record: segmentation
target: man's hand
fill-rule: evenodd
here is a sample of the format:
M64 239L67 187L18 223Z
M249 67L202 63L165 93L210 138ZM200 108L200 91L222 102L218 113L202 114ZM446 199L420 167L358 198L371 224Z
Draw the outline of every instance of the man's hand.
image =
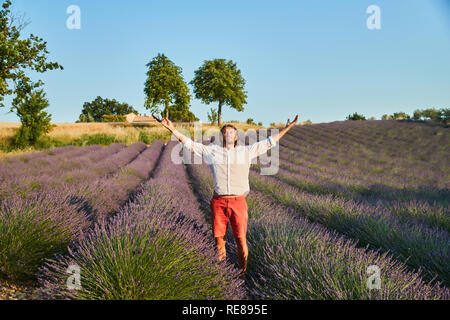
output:
M175 128L172 123L168 118L164 118L163 120L162 118L161 124L166 128L173 132L175 129Z
M290 119L287 120L286 127L293 126L297 123L298 119L298 115L297 114L292 122L289 121Z
M175 128L172 123L168 118L165 118L161 120L158 116L152 114L152 116L166 128L172 132L176 129Z
M180 142L184 143L186 142L188 138L176 130L171 121L167 118L163 118L162 120L158 117L152 114L152 116L166 128L171 131Z
M287 120L286 127L277 134L272 137L274 140L276 142L280 140L297 122L298 120L298 116L297 114L292 122L289 121L289 119Z

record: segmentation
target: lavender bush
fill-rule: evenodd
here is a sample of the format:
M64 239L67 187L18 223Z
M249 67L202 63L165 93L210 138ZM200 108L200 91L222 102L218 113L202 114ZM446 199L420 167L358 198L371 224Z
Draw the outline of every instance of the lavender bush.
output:
M18 197L12 198L0 205L0 276L14 280L33 279L35 271L44 258L64 250L68 244L81 236L90 225L88 217L83 209L84 201L75 197L55 191L52 195L41 194L27 200L23 200Z
M66 183L72 186L86 183L102 176L107 176L113 174L120 168L136 158L147 146L139 142L125 148L120 144L114 145L100 150L92 149L91 152L85 152L82 157L70 163L70 165L58 163L54 163L52 167L39 170L40 174L35 176L23 175L17 175L7 180L0 182L0 199L5 199L10 195L18 195L25 199L28 196L37 193L45 193L58 188L63 188ZM99 162L88 163L86 167L81 167L81 164L87 159L96 160ZM93 153L100 153L103 159L93 155ZM89 148L94 146L84 147Z
M148 150L139 156L139 152L146 148L145 144L138 143L121 151L121 146L112 147L107 153L106 149L96 150L104 156L109 155L103 163L95 164L82 170L88 173L82 183L59 183L57 189L53 183L58 177L48 177L47 183L43 183L43 187L38 190L32 190L25 195L12 193L8 198L3 201L0 210L0 229L5 231L0 234L1 255L0 264L0 270L3 275L9 278L26 278L33 279L34 274L45 258L57 253L64 252L68 244L78 239L81 234L89 229L97 218L97 210L108 208L110 212L117 210L126 200L128 193L144 180L155 164L163 144L159 140L146 149ZM93 201L98 201L106 191L109 199L113 198L117 201L110 201L102 208L98 208ZM120 171L121 175L117 174L112 176L101 176L101 183L98 182L99 175L110 173L125 164L125 168ZM125 179L123 185L113 182L120 178ZM99 188L99 185L107 185L109 189ZM93 155L87 155L93 159L99 158ZM111 196L111 192L115 192L115 198ZM131 159L135 160L128 164Z
M386 253L381 253L363 248L357 248L355 241L349 240L315 223L309 223L305 218L299 218L295 210L273 202L262 193L252 190L247 197L249 217L247 238L249 247L248 275L249 279L248 284L252 297L258 299L446 299L450 297L448 289L435 284L428 284L421 277L420 272L413 273L408 270L405 264L398 262ZM212 195L212 177L207 165L188 165L188 171L193 181L202 186L196 190L205 205ZM371 265L376 265L381 269L382 278L380 290L369 289L367 285L368 277L366 270ZM232 259L236 259L234 253Z
M64 256L60 255L55 259L47 261L40 274L41 292L42 297L56 299L241 299L244 295L241 282L237 280L238 270L226 263L218 263L211 235L207 235L197 203L187 183L183 166L173 164L170 160L170 154L175 144L171 141L165 148L153 178L140 187L134 201L130 202L110 221L103 221L81 241L72 247L68 255ZM81 267L81 289L76 291L68 290L65 284L67 278L66 269L71 263ZM168 180L166 175L170 175L177 180Z
M250 186L272 197L278 202L294 209L301 215L306 217L311 221L320 223L349 237L359 241L360 245L370 245L374 248L380 248L390 251L414 269L423 268L427 273L428 280L436 277L445 283L449 283L450 276L447 262L450 258L449 236L448 232L435 228L431 228L418 223L406 223L402 222L385 210L374 210L361 204L336 198L331 195L314 195L300 191L272 177L263 177L251 171Z

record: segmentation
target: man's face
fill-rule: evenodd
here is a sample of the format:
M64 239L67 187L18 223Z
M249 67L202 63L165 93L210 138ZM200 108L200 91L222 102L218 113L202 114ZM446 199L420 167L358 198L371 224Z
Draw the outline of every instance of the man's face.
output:
M225 142L226 146L230 145L234 146L234 144L237 139L237 137L235 129L231 127L227 127L226 126L225 131L223 134L223 138Z

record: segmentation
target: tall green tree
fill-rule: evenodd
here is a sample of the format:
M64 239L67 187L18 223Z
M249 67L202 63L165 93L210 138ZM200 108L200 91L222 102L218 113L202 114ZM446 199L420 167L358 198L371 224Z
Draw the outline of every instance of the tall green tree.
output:
M139 113L133 107L126 103L121 103L113 99L104 99L99 96L96 99L90 102L86 102L83 104L83 108L79 118L78 122L102 122L105 115L125 115L131 113Z
M244 91L245 81L241 74L241 72L233 61L222 59L215 59L213 60L206 60L200 68L196 70L194 78L190 83L194 88L195 97L202 100L203 103L208 104L214 102L218 103L217 115L218 126L221 126L222 118L222 106L225 105L235 109L240 112L244 110L243 105L246 104L247 92Z
M2 5L0 12L0 107L5 107L3 102L5 96L15 93L24 87L18 84L22 80L27 81L30 79L25 79L25 71L27 70L41 73L55 69L64 69L61 65L56 62L47 62L47 56L49 52L46 47L47 43L42 39L32 34L26 39L19 39L24 25L15 25L16 20L10 11L11 1L7 0ZM12 81L16 86L14 90L10 86Z
M147 79L145 83L144 92L146 95L145 108L150 109L152 113L160 113L159 105L164 107L163 113L167 119L169 116L169 105L175 105L179 108L189 108L190 97L189 90L182 76L182 68L176 65L167 57L163 54L158 53L146 66L148 67L147 75Z
M14 138L14 146L20 148L30 146L34 146L38 139L43 135L47 133L52 129L52 125L50 124L51 116L43 110L49 106L49 103L45 96L44 90L37 88L43 84L40 80L36 83L31 83L26 77L18 80L17 86L18 88L16 97L13 100L11 110L16 112L21 121L21 126L16 134Z

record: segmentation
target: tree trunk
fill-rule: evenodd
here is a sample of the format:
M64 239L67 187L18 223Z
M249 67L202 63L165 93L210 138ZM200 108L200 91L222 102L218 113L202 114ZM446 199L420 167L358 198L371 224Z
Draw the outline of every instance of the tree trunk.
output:
M166 101L165 106L165 118L167 118L168 120L169 115L168 104Z
M221 119L222 103L222 101L219 101L218 112L218 126L221 127L221 121L222 123Z

